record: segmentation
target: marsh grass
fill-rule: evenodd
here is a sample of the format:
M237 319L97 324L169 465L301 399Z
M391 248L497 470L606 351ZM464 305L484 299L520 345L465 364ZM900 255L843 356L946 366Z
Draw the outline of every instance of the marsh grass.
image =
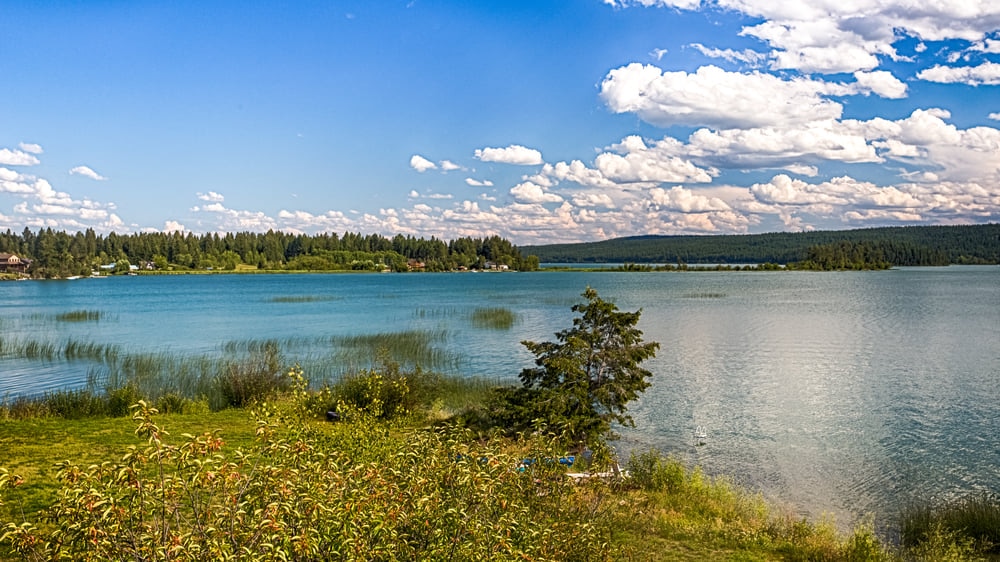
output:
M1000 499L996 495L984 493L979 495L968 496L957 501L939 506L923 505L909 507L902 513L900 531L902 545L919 550L923 545L941 542L942 537L947 538L955 545L973 546L975 550L996 555L1000 554Z
M333 358L348 370L374 367L373 359L383 356L407 369L419 366L428 369L452 368L456 369L462 364L462 355L447 351L434 345L448 340L448 332L444 330L408 330L404 331L330 337L329 342L333 349Z
M474 327L483 329L500 330L511 330L518 321L518 315L510 309L501 307L481 307L473 310L469 316L471 322Z
M58 314L55 316L55 320L61 322L97 322L103 319L106 315L100 311L96 310L76 310Z

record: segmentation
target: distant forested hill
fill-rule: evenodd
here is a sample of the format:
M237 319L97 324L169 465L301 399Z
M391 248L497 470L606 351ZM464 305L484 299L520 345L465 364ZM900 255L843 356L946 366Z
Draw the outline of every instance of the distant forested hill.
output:
M540 262L557 263L762 263L766 262L784 264L806 260L811 248L844 242L863 243L868 247L877 248L889 263L897 265L1000 264L1000 223L970 226L938 226L892 227L840 231L819 231L796 233L773 233L750 235L654 236L629 237L589 243L524 246L519 248L524 254L537 256Z

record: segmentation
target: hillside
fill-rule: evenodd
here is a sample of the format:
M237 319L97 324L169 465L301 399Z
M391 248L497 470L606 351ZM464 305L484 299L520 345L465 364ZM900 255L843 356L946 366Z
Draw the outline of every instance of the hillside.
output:
M737 235L665 236L638 236L586 243L525 246L519 248L524 255L536 255L543 263L731 263L788 263L805 259L810 247L846 242L862 242L878 246L894 265L1000 264L1000 223L969 226L888 227L856 230Z

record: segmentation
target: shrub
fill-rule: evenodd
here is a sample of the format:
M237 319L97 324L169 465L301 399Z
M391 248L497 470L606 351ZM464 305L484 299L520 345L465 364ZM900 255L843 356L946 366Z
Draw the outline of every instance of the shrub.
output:
M220 407L242 407L270 398L287 388L288 380L281 373L280 356L278 346L275 342L266 342L257 348L251 349L249 357L241 361L232 361L227 364L224 371L217 377L216 381L219 395L223 403L215 406Z
M628 465L630 476L629 483L644 490L657 491L675 491L683 485L686 477L686 470L680 462L666 459L656 450L651 450L638 454L632 453Z
M257 412L257 439L253 447L225 454L220 434L189 435L174 443L156 421L157 410L140 401L133 416L144 445L131 447L121 460L84 468L65 462L58 466L62 489L49 513L54 532L28 522L5 522L0 530L0 555L13 553L26 559L111 560L137 559L344 560L611 560L608 535L593 501L579 502L557 463L536 463L522 472L516 469L521 454L543 459L553 453L544 440L521 442L516 456L496 442L479 442L455 430L391 432L368 417L363 424L313 425L302 417L303 386L296 386L296 403L280 408L261 404ZM20 481L0 468L0 497L11 494Z

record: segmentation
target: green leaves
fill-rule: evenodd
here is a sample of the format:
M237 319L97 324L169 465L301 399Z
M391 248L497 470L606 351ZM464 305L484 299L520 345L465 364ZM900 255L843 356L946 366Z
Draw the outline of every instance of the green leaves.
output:
M627 405L649 386L652 373L640 367L641 362L654 356L659 344L655 342L643 342L641 331L636 328L641 312L620 312L614 304L601 299L593 288L588 287L582 295L588 301L573 306L571 310L579 314L573 321L573 327L556 333L557 342L522 342L535 356L536 367L523 370L520 376L523 388L505 393L502 399L506 401L500 412L522 430L528 425L540 423L564 431L578 447L610 434L612 423L633 424L627 413Z

